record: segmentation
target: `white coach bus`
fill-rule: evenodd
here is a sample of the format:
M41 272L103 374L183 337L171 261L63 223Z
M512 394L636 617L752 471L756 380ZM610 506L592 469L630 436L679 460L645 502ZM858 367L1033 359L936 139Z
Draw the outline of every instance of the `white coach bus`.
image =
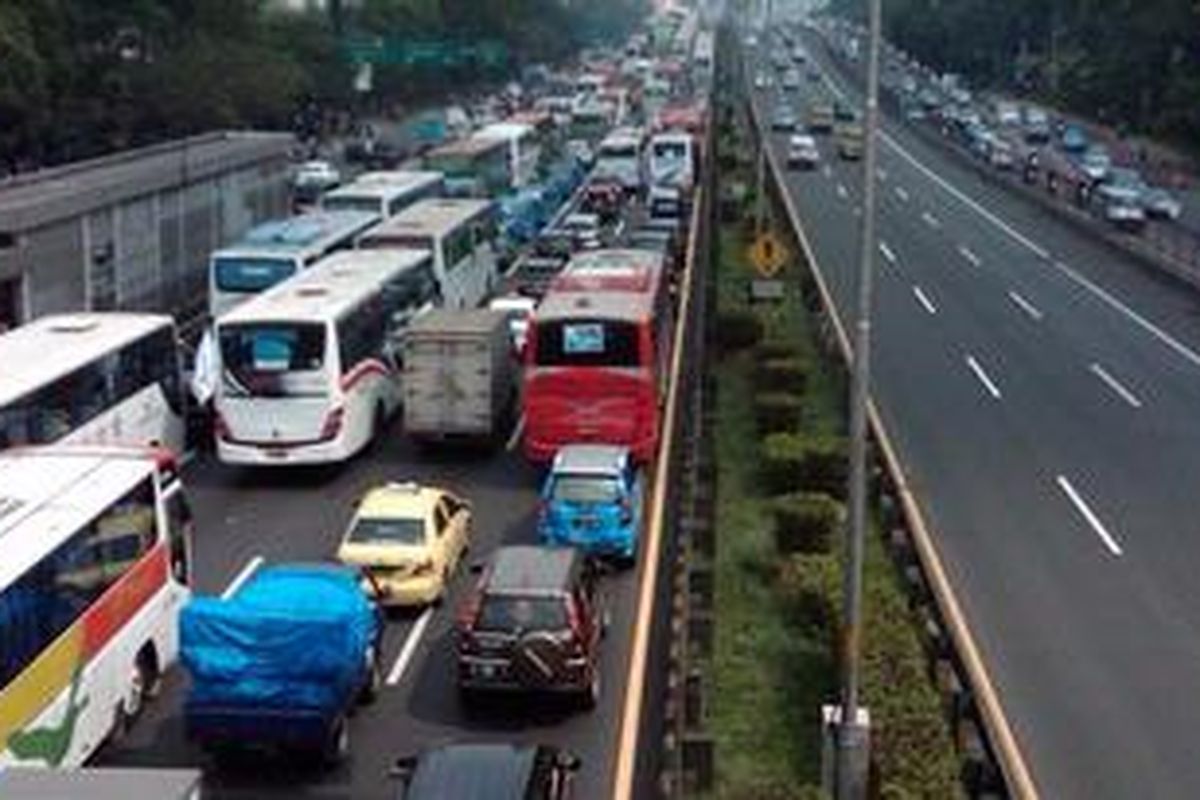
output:
M497 235L496 208L492 201L466 198L445 198L419 202L373 229L359 239L359 249L385 249L392 248L419 249L431 252L444 306L454 309L477 307L483 303L498 282L496 241Z
M52 445L0 452L0 635L0 766L79 767L106 741L126 733L177 658L179 647L178 613L190 596L189 556L192 519L173 458L164 450Z
M183 450L185 433L184 398L174 322L169 316L116 312L92 312L47 315L0 336L0 448L50 442L165 446L178 454Z
M353 247L358 236L381 219L377 212L320 210L289 218L264 223L250 230L240 242L212 253L210 260L210 313L214 318L254 295L313 265L333 252Z
M356 251L335 254L316 266L276 286L221 317L215 324L220 377L215 390L215 430L219 460L228 464L287 465L337 462L349 459L380 435L402 400L401 339L410 319L438 303L437 283L429 252L396 249L372 252Z
M443 196L445 192L445 181L442 173L434 171L395 170L363 173L354 179L351 183L328 192L322 196L321 207L327 211L358 211L378 214L382 220L390 218L420 200Z

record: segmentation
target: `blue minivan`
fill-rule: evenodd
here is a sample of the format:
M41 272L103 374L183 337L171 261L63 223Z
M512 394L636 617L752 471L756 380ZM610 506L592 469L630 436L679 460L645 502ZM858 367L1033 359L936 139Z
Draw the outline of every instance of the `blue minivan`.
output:
M626 447L588 444L563 446L556 455L542 489L538 527L542 542L549 545L574 546L589 555L613 557L625 562L635 561L644 507L645 483L642 471L636 468Z

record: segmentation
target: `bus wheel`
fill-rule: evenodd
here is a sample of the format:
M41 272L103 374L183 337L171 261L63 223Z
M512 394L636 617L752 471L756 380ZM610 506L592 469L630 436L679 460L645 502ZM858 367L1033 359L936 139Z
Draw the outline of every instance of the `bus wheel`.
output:
M125 693L118 705L114 733L116 738L122 737L130 731L133 725L144 710L147 699L157 691L160 677L155 654L152 648L147 647L140 651L131 669Z

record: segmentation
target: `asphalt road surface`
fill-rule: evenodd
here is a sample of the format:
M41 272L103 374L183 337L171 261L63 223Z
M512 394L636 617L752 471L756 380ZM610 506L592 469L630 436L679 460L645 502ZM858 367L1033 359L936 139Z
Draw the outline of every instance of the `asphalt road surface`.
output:
M1200 468L1200 295L1132 261L972 172L887 118L880 148L873 392L933 529L932 533L1042 798L1194 797L1200 789L1200 766L1194 733L1200 726L1200 532L1194 511ZM787 185L844 322L850 322L856 280L862 188L862 163L839 161L831 137L818 137L824 165L813 172L788 172ZM751 90L765 122L781 101L803 112L816 91L861 105L861 93L836 74L815 37L807 39L808 50L818 56L826 80L794 90ZM788 133L770 135L782 160Z

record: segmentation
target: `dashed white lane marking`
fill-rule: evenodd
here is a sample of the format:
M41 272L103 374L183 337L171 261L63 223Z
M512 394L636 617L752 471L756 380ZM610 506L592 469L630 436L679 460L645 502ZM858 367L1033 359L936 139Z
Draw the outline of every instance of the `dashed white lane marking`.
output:
M520 441L526 422L526 417L522 414L514 428L505 446L505 450L509 452L513 451Z
M922 289L919 285L914 285L912 290L917 300L925 309L930 315L936 315L938 311L936 307Z
M1008 296L1022 311L1036 321L1042 320L1044 313L1040 310L1016 291L1010 289Z
M845 199L848 197L848 192L846 188L843 184L839 183L837 187L837 193L840 198Z
M997 385L971 354L966 357L966 362L969 368L990 395L997 400L1001 399L1002 395Z
M1089 368L1091 372L1095 375L1123 400L1134 408L1142 408L1142 401L1130 390L1108 372L1098 363L1092 363Z
M387 686L394 686L398 684L416 652L417 647L434 613L434 607L430 606L424 610L413 626L392 668L387 675L386 682Z
M897 260L895 253L891 249L885 241L880 241L878 246L880 252L887 261L892 264L895 264Z
M907 202L909 199L909 194L904 188L900 187L895 187L894 192L897 198L902 202Z
M958 250L959 254L972 265L977 267L981 265L981 260L975 253L965 246L959 245Z
M922 220L930 227L936 229L940 228L941 226L940 220L929 212L922 212Z
M1055 479L1060 488L1098 536L1112 555L1120 557L1124 552L1113 535L1107 529L1065 476L1060 475Z

